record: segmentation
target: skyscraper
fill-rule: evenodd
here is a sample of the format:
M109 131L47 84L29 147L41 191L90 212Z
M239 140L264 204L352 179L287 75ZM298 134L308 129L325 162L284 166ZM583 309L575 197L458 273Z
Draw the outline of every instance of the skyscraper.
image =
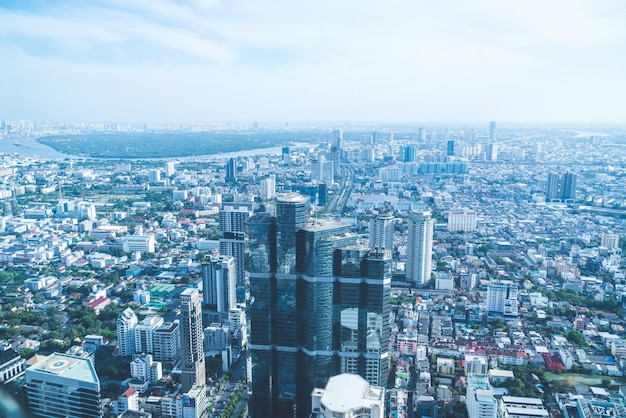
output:
M426 283L431 279L432 248L434 221L429 212L424 212L413 215L409 226L408 236L406 270L406 279L413 282L418 286Z
M134 354L135 345L134 338L134 329L138 322L138 320L134 312L131 308L127 308L119 314L117 321L117 328L118 350L120 356L125 357Z
M448 140L447 143L447 156L454 156L454 150L455 144L454 140Z
M26 391L31 416L35 418L66 417L98 418L102 416L102 411L100 407L100 383L91 359L55 353L27 368L25 373Z
M212 312L216 312L226 319L231 308L234 308L236 304L236 272L235 261L233 257L225 256L209 256L202 265L203 295L203 301L205 308ZM205 322L205 326L210 325Z
M333 130L332 135L333 133L333 139L331 147L331 159L333 163L335 174L336 176L339 172L340 168L341 150L342 151L341 147L341 143L343 139L343 134L341 129Z
M307 417L310 409L310 395L313 388L323 386L330 377L348 369L360 374L373 384L386 383L387 378L389 337L388 312L391 277L391 253L387 250L370 251L365 247L349 252L356 242L356 235L352 234L348 225L333 220L310 220L308 213L309 199L303 196L290 194L277 196L275 216L264 213L256 214L246 221L249 243L247 247L246 267L250 280L250 297L248 309L250 320L250 346L252 366L252 396L250 404L253 417ZM346 330L341 332L342 320Z
M236 177L236 172L237 166L235 158L231 158L227 161L226 165L226 169L225 178L226 182L236 182L237 178Z
M232 204L224 204L219 214L220 255L234 257L234 262L236 266L236 273L235 280L237 286L245 286L245 265L244 261L245 247L245 241L244 224L247 218L249 218L252 212L252 205L248 203L236 203Z
M181 300L181 332L182 368L181 380L183 393L189 392L194 386L205 386L205 368L203 342L202 311L200 294L197 289L189 288L183 291L180 296Z
M376 217L371 219L370 224L369 238L370 244L370 248L385 248L393 251L394 227L394 220L393 213L389 212L378 213Z
M561 184L561 199L566 200L575 199L576 195L576 189L577 175L570 172L568 172L562 175Z
M174 175L175 171L175 163L173 162L167 162L165 166L165 175L166 177L170 177Z
M547 181L546 196L546 200L550 201L559 198L559 194L560 178L559 174L555 173L549 173L548 176Z
M497 136L497 132L496 121L492 121L490 122L489 131L489 138L492 142L496 140Z
M271 199L275 197L276 193L276 176L273 174L266 178L260 181L260 189L261 199L266 201Z

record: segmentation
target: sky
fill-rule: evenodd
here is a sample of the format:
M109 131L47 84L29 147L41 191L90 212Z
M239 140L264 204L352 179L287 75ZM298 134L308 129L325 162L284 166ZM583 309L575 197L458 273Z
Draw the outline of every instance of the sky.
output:
M262 122L429 123L498 121L603 123L626 122L626 2L619 0L295 0L1 0L0 5L0 119L12 120L193 123L258 121Z

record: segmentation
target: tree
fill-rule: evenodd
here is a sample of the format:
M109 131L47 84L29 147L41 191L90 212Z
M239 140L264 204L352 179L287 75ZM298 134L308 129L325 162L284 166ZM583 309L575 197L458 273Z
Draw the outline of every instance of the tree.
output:
M574 345L579 346L585 346L586 344L585 338L581 332L577 330L573 330L568 333L566 337L568 341Z

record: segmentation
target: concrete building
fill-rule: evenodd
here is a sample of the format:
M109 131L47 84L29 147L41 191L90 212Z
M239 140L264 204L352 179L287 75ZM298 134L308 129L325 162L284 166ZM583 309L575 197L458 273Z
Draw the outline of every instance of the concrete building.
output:
M6 384L7 384L24 375L26 362L10 345L6 344L0 348L0 382Z
M135 326L133 331L134 335L134 341L135 345L134 349L134 353L139 354L146 353L151 355L154 351L154 346L153 337L156 330L159 327L163 324L163 318L156 316L148 316Z
M469 376L471 374L478 374L482 375L488 373L489 362L487 357L469 354L464 354L464 360L465 366L464 368L465 372L465 376Z
M369 238L370 248L383 248L393 250L394 230L394 220L393 213L389 212L378 213L376 217L371 219L370 223Z
M477 213L475 211L465 210L456 210L454 211L449 211L448 216L448 225L447 227L449 232L476 232L477 217Z
M432 255L433 233L435 220L431 216L430 212L425 212L413 215L409 227L407 248L406 275L407 280L413 282L419 286L428 282L431 278Z
M155 360L168 364L172 366L178 363L181 358L182 353L181 348L181 332L179 320L175 320L172 322L163 323L154 330L152 340L153 338L153 356Z
M134 329L138 322L138 320L133 310L128 308L119 314L117 321L117 329L118 351L120 356L125 357L130 356L135 352L134 333Z
M496 418L497 414L497 402L487 376L483 374L470 374L467 379L466 400L466 405L468 414L468 418Z
M202 265L203 295L203 301L205 308L209 311L220 313L226 318L230 309L235 307L236 303L236 271L235 258L228 256L209 256Z
M186 393L191 390L194 386L205 386L205 367L203 341L203 336L201 298L197 289L189 288L183 291L180 296L181 300L181 329L182 371L181 376L182 388L182 392Z
M359 375L347 373L331 377L324 389L315 388L311 395L311 401L312 411L311 418L333 418L337 417L350 418L385 418L385 391L384 387L370 386L368 382Z
M245 250L245 234L244 229L245 221L252 215L252 204L244 203L233 203L232 205L228 204L224 204L219 214L219 233L220 255L234 257L236 272L235 280L237 286L245 286L245 262L244 258Z
M518 316L518 302L517 297L518 293L517 284L507 280L493 280L488 283L487 288L487 311L499 313L508 316Z
M64 417L98 418L102 417L102 411L100 405L100 383L93 364L90 360L84 358L55 353L27 368L25 373L26 391L31 416L35 418Z
M129 235L121 238L123 252L130 253L139 252L143 254L151 253L155 253L155 239L153 235Z

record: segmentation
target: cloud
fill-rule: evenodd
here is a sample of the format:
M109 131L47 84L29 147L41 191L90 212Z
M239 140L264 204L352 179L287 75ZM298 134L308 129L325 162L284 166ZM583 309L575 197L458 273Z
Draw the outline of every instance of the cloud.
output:
M0 87L16 97L21 107L0 103L0 114L33 113L30 118L60 118L102 120L299 120L388 120L393 121L498 120L615 120L621 117L619 92L626 90L626 81L620 71L626 63L624 18L626 13L621 2L607 1L600 4L580 0L544 2L537 0L503 2L491 0L429 2L412 0L295 2L284 0L239 0L235 2L152 0L123 1L119 0L63 0L39 9L21 10L0 9L0 57L6 64L0 71ZM24 94L37 101L37 106L28 106ZM46 95L29 92L33 85Z

